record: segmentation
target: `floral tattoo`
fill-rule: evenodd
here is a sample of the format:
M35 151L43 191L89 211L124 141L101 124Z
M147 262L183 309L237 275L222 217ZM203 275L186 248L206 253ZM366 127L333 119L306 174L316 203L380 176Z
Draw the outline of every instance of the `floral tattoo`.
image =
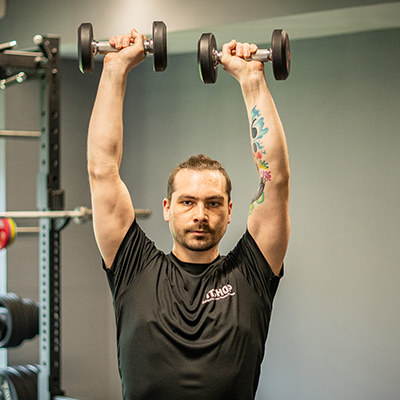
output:
M262 157L267 154L262 142L262 138L268 133L269 128L264 126L264 119L261 115L260 110L259 111L255 105L250 114L251 120L251 128L252 144L253 156L258 173L259 171L260 181L259 187L256 193L252 198L249 213L253 211L255 204L259 204L263 202L265 198L264 193L266 183L271 181L271 172L269 169L268 163Z

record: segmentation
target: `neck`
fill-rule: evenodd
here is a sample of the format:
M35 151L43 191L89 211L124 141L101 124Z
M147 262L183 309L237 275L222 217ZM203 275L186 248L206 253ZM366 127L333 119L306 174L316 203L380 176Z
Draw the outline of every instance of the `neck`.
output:
M219 255L218 246L215 247L209 250L203 251L195 251L184 248L174 245L172 251L172 252L180 261L188 263L208 264L214 261Z

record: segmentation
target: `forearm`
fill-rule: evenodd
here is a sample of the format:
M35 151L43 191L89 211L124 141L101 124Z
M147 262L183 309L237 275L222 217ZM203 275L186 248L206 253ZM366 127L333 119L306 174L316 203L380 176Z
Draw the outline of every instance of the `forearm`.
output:
M285 133L274 101L269 90L263 74L259 73L255 73L241 82L243 97L245 102L249 120L251 147L254 161L261 178L264 177L266 182L285 183L289 178L289 167L288 154Z

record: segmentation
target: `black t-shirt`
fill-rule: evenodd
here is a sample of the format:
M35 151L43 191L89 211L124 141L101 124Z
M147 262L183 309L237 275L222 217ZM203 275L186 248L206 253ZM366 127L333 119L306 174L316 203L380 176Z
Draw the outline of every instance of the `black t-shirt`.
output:
M272 308L272 303L280 278L275 276L250 234L246 231L234 249L226 256L220 256L209 265L183 264L172 254L166 254L156 248L154 244L134 221L122 242L112 266L106 273L113 296L117 330L118 356L124 400L250 400L254 398L258 383Z

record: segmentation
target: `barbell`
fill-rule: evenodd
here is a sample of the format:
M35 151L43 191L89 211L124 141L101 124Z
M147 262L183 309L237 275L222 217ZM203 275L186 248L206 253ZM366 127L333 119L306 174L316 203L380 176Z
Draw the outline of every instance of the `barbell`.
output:
M36 227L27 227L19 228L13 219L34 219L43 218L58 219L62 224L57 228L61 230L72 219L77 224L82 224L92 219L92 210L86 207L81 206L74 209L75 210L63 211L12 211L0 212L0 250L9 246L15 241L17 234L22 233L36 233L40 230ZM151 209L135 209L135 214L137 218L148 218L151 214Z
M271 49L259 49L248 58L245 58L246 61L251 61L272 62L274 76L276 80L286 80L290 73L290 63L291 61L289 39L288 34L282 29L273 30L271 41ZM217 78L217 66L221 64L222 52L218 52L215 36L211 33L203 33L198 42L198 66L201 79L205 83L215 83Z

